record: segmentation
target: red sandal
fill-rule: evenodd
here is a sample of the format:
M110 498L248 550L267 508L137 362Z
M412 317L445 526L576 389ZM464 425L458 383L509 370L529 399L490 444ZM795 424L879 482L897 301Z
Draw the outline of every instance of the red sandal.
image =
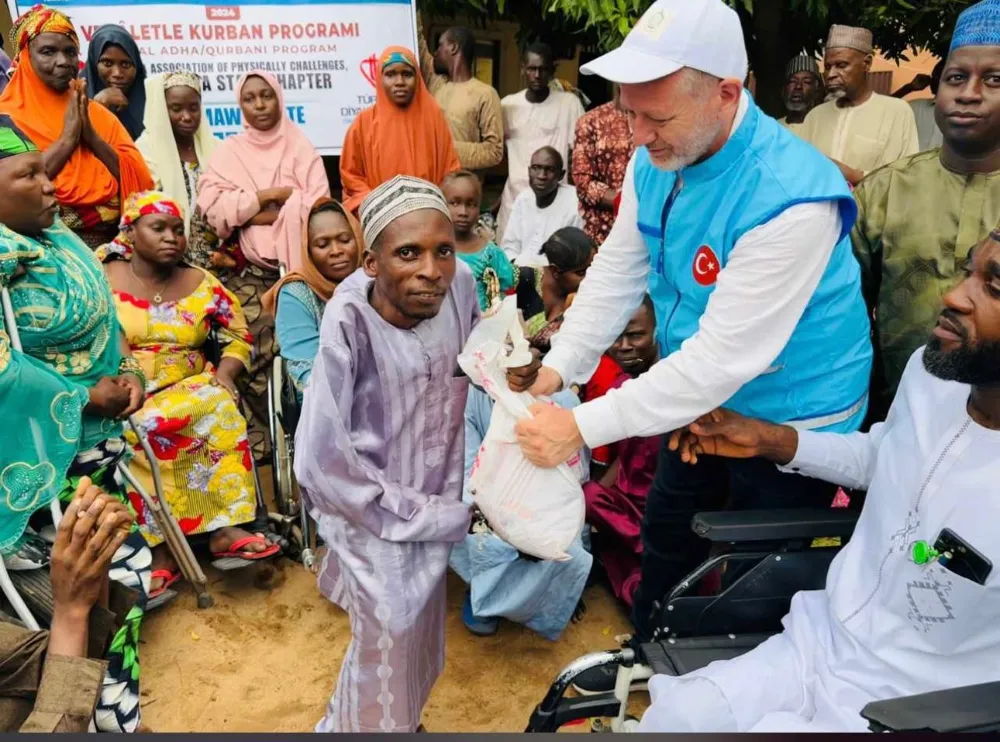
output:
M151 580L156 579L162 579L164 583L158 588L150 592L147 597L149 601L163 594L174 584L180 579L182 575L180 571L173 571L165 569L154 570L151 574Z
M241 551L242 548L252 544L267 544L266 539L260 536L254 535L239 539L231 544L228 551L222 552L212 552L215 559L235 558L250 561L254 561L263 559L276 555L280 550L280 546L276 544L272 544L267 548L260 552Z

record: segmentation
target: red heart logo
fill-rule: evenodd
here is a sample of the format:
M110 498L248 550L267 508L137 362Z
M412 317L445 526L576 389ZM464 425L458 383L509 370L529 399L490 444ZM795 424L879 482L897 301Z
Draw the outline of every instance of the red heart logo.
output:
M374 54L369 57L361 61L360 66L361 73L374 89L376 86L376 78L377 62L376 55Z

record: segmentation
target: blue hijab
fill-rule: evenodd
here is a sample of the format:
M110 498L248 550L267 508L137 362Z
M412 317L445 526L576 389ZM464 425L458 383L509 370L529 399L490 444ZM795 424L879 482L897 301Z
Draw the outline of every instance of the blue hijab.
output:
M94 34L90 42L86 67L87 95L92 99L107 86L101 80L98 69L99 59L108 46L118 46L130 57L136 69L136 77L126 95L129 103L126 109L115 113L134 141L144 132L144 114L146 98L145 85L146 71L137 45L128 32L118 25L109 24L100 27Z

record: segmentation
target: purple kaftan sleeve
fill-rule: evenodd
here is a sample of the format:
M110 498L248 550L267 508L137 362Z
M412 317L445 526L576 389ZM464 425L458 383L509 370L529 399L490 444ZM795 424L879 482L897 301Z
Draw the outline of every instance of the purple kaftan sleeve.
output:
M382 472L373 467L358 454L350 430L355 384L354 371L356 367L343 322L324 322L323 332L335 329L337 337L324 337L315 361L296 435L295 474L311 509L343 518L370 531L379 538L397 542L432 541L456 542L462 540L467 532L470 514L468 507L460 501L452 501L386 480ZM355 326L349 326L351 332L359 331Z

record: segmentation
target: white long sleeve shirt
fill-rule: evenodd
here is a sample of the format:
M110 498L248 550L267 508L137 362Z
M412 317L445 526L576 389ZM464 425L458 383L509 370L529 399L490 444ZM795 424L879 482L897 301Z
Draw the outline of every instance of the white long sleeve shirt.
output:
M737 659L711 665L679 678L657 676L650 681L651 704L638 731L673 732L865 731L860 709L872 701L1000 680L1000 528L1000 491L995 484L999 471L1000 431L980 426L966 412L970 386L939 380L923 368L921 348L911 356L887 420L867 434L800 433L795 459L784 469L851 487L867 487L867 498L852 538L832 562L824 590L801 592L794 596L782 633ZM937 561L917 565L910 555L914 542L923 541L933 546L947 528L992 563L992 571L981 570L978 583L947 569Z
M575 419L586 444L592 448L630 437L662 434L683 426L724 403L744 385L764 372L785 347L822 277L841 232L841 220L836 202L795 204L770 221L750 231L736 242L701 318L698 331L681 345L678 351L661 360L645 374L574 410ZM633 158L627 167L618 218L587 274L543 364L558 372L565 384L585 382L591 376L602 354L611 346L638 307L647 289L650 260L648 248L637 226L638 210ZM738 127L747 106L743 103L732 128Z

